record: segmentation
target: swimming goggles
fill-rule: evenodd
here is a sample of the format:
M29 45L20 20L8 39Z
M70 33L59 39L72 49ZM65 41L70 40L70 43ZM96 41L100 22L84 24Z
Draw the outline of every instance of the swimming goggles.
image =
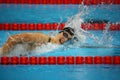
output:
M68 33L63 32L63 36L69 40L72 39L68 37Z

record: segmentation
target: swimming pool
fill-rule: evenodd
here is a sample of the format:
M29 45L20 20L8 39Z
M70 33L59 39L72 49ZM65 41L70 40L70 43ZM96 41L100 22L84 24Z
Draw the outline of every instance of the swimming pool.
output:
M119 74L120 76L120 65L109 65L101 64L96 65L94 64L90 65L86 64L78 65L68 65L64 64L66 65L0 65L0 80L9 80L7 79L16 80L49 80L47 79L56 80L60 80L58 79L67 80L102 80L100 79L107 80L118 80L120 79ZM8 22L9 23L65 23L67 20L67 18L72 16L78 13L79 12L78 5L46 5L48 6L42 5L9 5L1 4L0 7L3 7L0 9L0 13L4 13L0 15L0 23L4 24L4 23ZM88 36L85 43L82 43L79 47L74 44L72 46L67 44L64 44L64 46L59 47L46 52L42 51L44 52L40 54L33 54L29 56L47 56L45 57L52 56L120 56L120 41L119 43L120 37L120 32L118 31L108 31L110 30L105 31L97 30L99 31L89 30L91 31L87 31L95 37L102 40L100 40L102 44L98 44L93 38L93 37ZM98 21L105 20L111 23L116 23L120 22L120 15L119 17L120 10L120 6L118 5L100 5L96 7L95 6L87 6L87 11L89 12L85 13L86 14L81 17L84 19L84 22L88 22L91 20L95 21L98 20ZM25 32L42 32L46 34L49 34L55 31L47 31L41 30L43 31L36 31L38 30L33 31L25 30L26 31L1 30L0 33L1 42L1 46L3 45L6 40L8 36L8 34L12 35L13 34ZM52 14L47 14L50 13ZM49 48L52 46L48 47Z

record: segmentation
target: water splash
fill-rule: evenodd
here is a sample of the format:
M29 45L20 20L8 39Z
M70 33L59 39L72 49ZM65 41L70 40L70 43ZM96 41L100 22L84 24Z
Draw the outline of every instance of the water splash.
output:
M95 46L104 46L111 47L112 45L111 44L112 40L112 36L109 34L109 30L110 24L109 22L106 26L106 28L107 29L103 30L103 34L102 37L99 37L95 35L89 31L85 30L82 29L81 24L85 22L83 16L88 16L89 13L88 6L83 5L79 5L79 12L75 15L69 18L65 25L65 27L71 27L75 29L75 37L79 38L77 39L79 40L73 43L75 44L71 44L77 47L88 46L86 45L90 46L94 45L94 43L96 43ZM88 43L86 44L86 43L88 39L88 38L92 40L93 40L92 45L91 45ZM93 26L91 25L86 25L89 26ZM69 44L68 46L70 46Z
M12 49L12 51L11 51L7 54L5 56L8 56L11 57L11 56L26 56L26 55L29 56L29 55L41 55L41 54L45 54L49 52L57 49L63 46L57 45L57 44L51 44L51 43L43 44L42 46L39 46L34 49L34 50L32 50L32 51L28 50L28 47L29 45L28 44L18 44ZM1 50L0 50L0 56L3 56L1 55L2 53ZM0 49L1 49L1 48Z
M72 27L75 31L75 36L78 38L79 42L84 43L86 40L86 35L85 37L84 33L88 33L86 31L82 29L80 25L84 22L84 19L82 17L88 13L87 10L88 12L87 8L88 9L86 6L80 5L79 8L79 13L75 15L68 19L68 20L65 25L65 27Z
M101 44L105 44L105 46L112 47L112 43L111 45L112 40L113 40L111 35L109 33L110 23L108 23L105 28L105 30L103 30L103 34L98 43Z

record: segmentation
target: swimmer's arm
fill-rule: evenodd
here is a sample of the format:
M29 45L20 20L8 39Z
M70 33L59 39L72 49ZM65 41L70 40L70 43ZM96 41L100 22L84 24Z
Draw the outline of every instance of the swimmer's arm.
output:
M3 46L3 48L2 46L3 54L8 53L16 44L23 43L24 44L25 43L29 43L27 44L32 43L33 43L37 41L37 37L36 37L31 33L22 33L24 34L20 34L14 35L9 37L7 41Z

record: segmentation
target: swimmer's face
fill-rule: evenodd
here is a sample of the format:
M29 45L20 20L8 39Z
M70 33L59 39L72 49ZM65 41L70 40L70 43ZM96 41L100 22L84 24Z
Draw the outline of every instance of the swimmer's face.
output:
M71 39L72 37L68 32L64 31L60 33L59 34L59 43L62 44Z

